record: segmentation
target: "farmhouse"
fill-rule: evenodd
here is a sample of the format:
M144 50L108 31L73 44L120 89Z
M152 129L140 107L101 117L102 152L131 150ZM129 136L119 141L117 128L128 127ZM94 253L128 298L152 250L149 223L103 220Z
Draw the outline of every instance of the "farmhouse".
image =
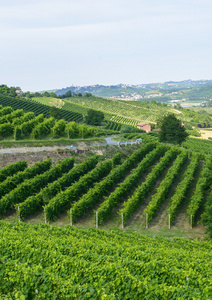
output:
M19 96L23 94L23 91L21 90L16 90L16 95Z
M146 123L138 123L137 126L138 129L141 129L147 132L151 131L151 125L150 125Z

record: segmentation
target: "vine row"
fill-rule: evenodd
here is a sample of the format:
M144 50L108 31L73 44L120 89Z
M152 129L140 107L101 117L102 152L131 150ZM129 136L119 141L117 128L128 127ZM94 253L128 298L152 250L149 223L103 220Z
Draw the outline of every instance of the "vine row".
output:
M73 165L73 159L71 158L67 158L69 159L65 159L57 165L44 173L39 175L37 175L33 178L25 181L19 185L13 190L9 193L2 197L0 201L0 214L3 214L13 207L16 203L18 203L22 202L31 195L32 195L39 192L46 184L55 180L60 177L63 173L68 171Z
M57 180L51 183L50 183L36 195L31 196L29 197L23 202L16 205L16 210L22 220L23 219L29 217L31 214L41 209L43 205L48 203L50 199L54 197L59 193L69 187L82 176L91 170L95 167L98 161L96 156L93 157L88 159L84 162L76 166ZM18 207L19 205L19 209L18 211Z
M187 211L188 216L192 216L191 220L189 217L189 219L192 226L202 201L204 197L204 192L211 186L212 182L212 172L211 167L212 165L211 156L206 157L206 161L202 170L193 195L191 198L190 204L189 205Z
M174 195L171 199L171 203L169 208L167 211L169 215L170 213L170 223L172 224L176 217L177 212L180 205L183 200L184 199L187 192L190 187L192 182L194 178L195 170L196 172L197 168L199 165L200 156L197 154L193 154L195 155L192 155L191 161L189 165L184 174L182 181L178 184L177 189Z
M85 193L92 187L94 183L107 175L111 171L112 167L112 162L113 161L110 160L103 162L98 166L90 172L79 179L79 181L74 183L71 187L67 188L64 192L62 192L49 201L49 202L45 207L46 216L48 220L52 220L61 213L70 208L71 204L78 199L81 195Z
M121 179L125 177L128 172L134 167L137 162L143 158L145 154L149 152L151 147L149 145L145 145L142 149L142 155L135 157L135 155L131 155L130 157L125 160L123 164L113 169L109 175L100 182L95 185L94 188L90 189L87 194L83 195L81 199L74 204L72 208L73 222L75 222L86 212L90 209L96 204L100 202L103 196L108 194L111 190ZM120 162L118 153L113 156L113 166L118 164ZM140 149L138 152L140 153Z
M52 160L48 159L41 162L35 163L32 167L28 168L27 168L23 171L21 171L12 176L7 177L7 179L3 181L0 185L0 198L8 193L17 187L17 185L23 182L24 180L32 178L37 175L40 174L41 174L46 171L51 167L51 161Z
M158 187L156 192L152 197L149 204L144 212L148 214L148 218L147 223L151 221L154 216L160 205L165 199L170 189L173 184L176 177L179 173L181 169L188 159L188 155L187 151L183 151L177 158L174 162L172 166L171 166L162 182L161 182L159 187Z
M119 186L107 199L102 203L97 211L98 211L98 220L99 224L101 224L107 219L114 208L116 207L118 203L123 202L123 200L132 190L138 183L139 180L141 176L160 156L164 154L168 147L164 146L159 146L151 152L146 155L146 156L140 163L136 169L132 171L132 172Z
M23 171L26 167L27 169L27 162L25 161L18 161L18 162L8 165L1 169L0 170L0 182L3 182L7 177L11 176L20 171Z

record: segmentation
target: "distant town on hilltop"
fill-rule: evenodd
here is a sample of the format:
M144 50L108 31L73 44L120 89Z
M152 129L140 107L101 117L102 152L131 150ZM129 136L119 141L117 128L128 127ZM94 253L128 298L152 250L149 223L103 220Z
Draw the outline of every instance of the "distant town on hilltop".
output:
M90 93L98 97L103 97L119 99L128 100L138 100L142 101L147 100L155 100L158 102L167 102L180 100L187 101L198 101L202 102L212 99L212 80L199 80L195 81L188 79L190 80L178 81L170 81L162 83L139 84L137 85L128 84L108 85L98 85L100 84L85 86L75 86L73 85L69 87L54 90L57 96L62 95L70 91L73 93L81 94Z

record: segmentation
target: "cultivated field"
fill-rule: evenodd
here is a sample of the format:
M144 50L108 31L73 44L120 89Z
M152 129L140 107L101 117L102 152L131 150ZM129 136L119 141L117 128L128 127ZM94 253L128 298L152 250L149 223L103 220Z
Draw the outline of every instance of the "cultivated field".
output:
M52 167L48 153L45 154L47 159L39 166L31 164L23 169L12 174L8 173L0 185L0 210L2 218L8 221L16 220L19 216L22 221L31 223L42 222L46 220L52 224L61 225L70 225L70 222L77 227L98 227L103 229L116 228L127 230L134 230L151 235L157 235L193 237L204 237L205 228L197 223L200 219L200 215L204 208L204 200L207 195L207 189L210 184L210 177L207 172L211 172L211 157L193 153L191 156L188 151L174 147L149 143L140 147L135 145L121 148L122 161L117 153L117 147L105 148L98 160L93 151L72 158L69 151L65 155L66 151L56 152L52 158L57 158ZM134 152L127 158L122 149ZM35 161L42 161L31 154L26 154ZM56 164L56 160L65 158L60 164ZM104 157L108 157L104 162L100 162ZM7 168L12 168L13 164L9 164ZM42 164L47 165L43 170ZM70 167L74 160L74 166ZM39 174L36 173L39 168Z

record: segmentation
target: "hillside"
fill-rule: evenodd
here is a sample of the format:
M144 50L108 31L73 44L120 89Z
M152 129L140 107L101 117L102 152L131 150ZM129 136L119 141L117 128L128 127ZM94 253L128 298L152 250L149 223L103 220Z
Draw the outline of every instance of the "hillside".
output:
M51 113L50 105L51 106L53 105L49 102L52 100L51 98L47 105L39 102L32 99L28 100L23 98L9 96L0 94L0 106L1 104L4 108L5 107L9 106L16 110L17 109L23 109L24 112L34 112L34 113L37 117L40 113L44 115L44 117L49 117ZM62 118L69 122L72 121L82 121L82 114L61 109L60 108L60 112L61 118Z
M93 109L103 112L106 120L114 121L121 124L127 124L133 126L140 122L156 124L157 119L168 113L174 113L186 126L188 130L193 126L197 127L199 123L203 127L210 127L212 123L212 118L209 107L204 108L196 112L188 109L184 109L179 105L175 103L168 104L159 102L147 97L145 101L130 101L114 99L108 99L94 96L90 93L86 92L85 94L68 92L59 99L56 94L52 92L51 93L45 92L41 94L37 92L33 94L28 92L21 95L12 97L3 93L1 87L0 94L0 104L7 106L9 105L16 109L24 109L24 111L33 111L37 114L43 112L45 116L49 115L52 109L57 109L57 115L67 121L84 121L89 109ZM208 90L209 94L205 97L209 99L210 93L210 87L208 82L195 82L187 81L191 93L193 90L195 94L199 94L192 89ZM169 82L163 85L169 90L170 86L173 87L176 83ZM13 88L6 88L11 92ZM184 87L183 83L181 81L180 86Z
M167 106L167 104L154 101L130 101L114 99L107 99L93 96L87 97L84 96L82 97L73 96L73 97L63 99L63 104L62 109L82 114L84 116L86 115L88 110L91 109L98 110L103 112L106 120L114 121L118 123L131 125L135 127L137 123L141 122L152 123L152 124L156 123L157 119L163 116L168 113L172 113L176 115L180 120L191 128L191 126L197 126L198 123L205 124L203 123L212 124L212 119L211 115L206 113L196 112L186 109L181 108L177 109L171 106ZM45 102L47 105L51 105L52 101L51 99L45 98ZM36 101L43 101L41 96L40 98L36 98Z
M208 196L212 178L211 156L192 153L182 149L165 145L152 143L146 143L141 146L137 145L106 148L100 157L92 156L92 148L82 160L75 157L74 167L72 155L51 168L51 162L48 158L41 163L35 164L27 168L23 162L11 164L1 169L0 176L4 176L0 185L0 214L6 220L11 221L19 218L25 222L44 222L45 217L51 224L64 225L70 224L70 217L72 223L82 227L99 226L104 229L117 227L134 230L147 234L159 234L171 236L184 236L203 237L205 228L197 224L200 219L200 214L204 209L205 202ZM123 151L125 147L132 152L126 157ZM19 170L18 167L23 165L23 169ZM98 211L98 216L93 213ZM42 210L45 205L45 212ZM171 225L171 230L167 228ZM193 230L189 229L192 225Z
M175 82L171 81L162 83L138 84L139 85L122 84L106 86L102 85L81 86L74 86L68 87L61 89L55 91L56 95L62 95L69 91L76 94L81 93L91 93L98 97L105 97L125 99L132 100L138 100L142 101L147 99L154 100L161 102L167 102L173 100L187 99L187 102L199 100L200 102L212 99L212 80L198 80L200 81L184 80L186 81Z

